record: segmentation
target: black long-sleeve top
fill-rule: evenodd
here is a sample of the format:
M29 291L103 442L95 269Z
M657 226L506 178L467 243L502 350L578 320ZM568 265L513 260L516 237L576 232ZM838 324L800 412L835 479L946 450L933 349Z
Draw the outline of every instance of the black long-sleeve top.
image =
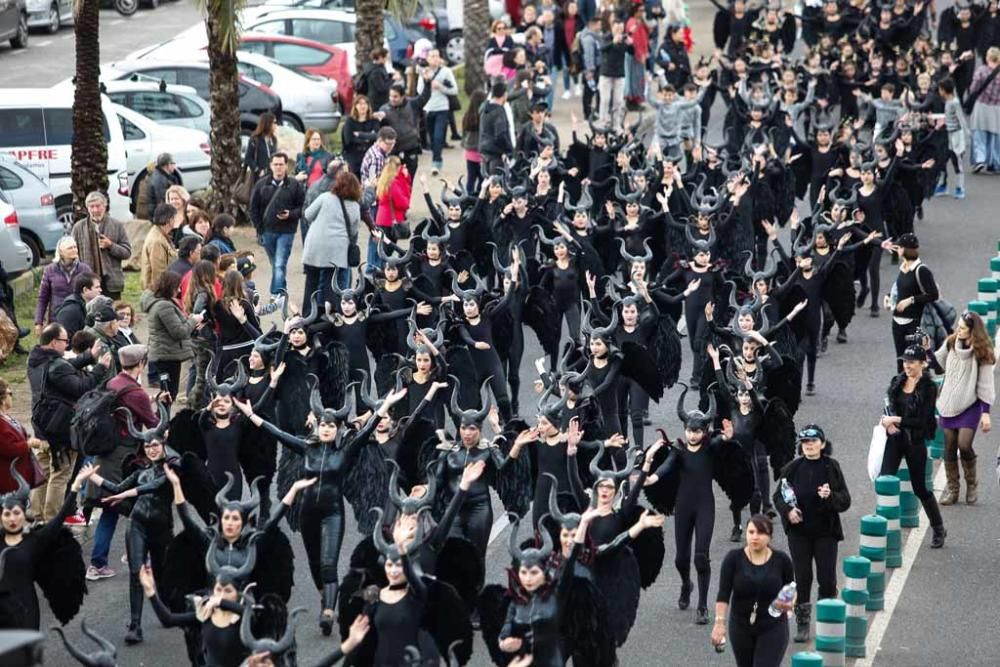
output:
M913 298L914 302L902 311L892 313L896 317L917 320L921 318L925 306L937 300L940 296L937 284L931 269L922 263L919 263L909 271L900 271L896 280L897 303L908 298Z
M823 455L812 461L803 456L795 458L782 469L779 479L786 479L794 491L803 520L797 524L790 523L787 515L792 508L784 500L779 486L772 494L775 506L782 520L786 533L812 538L832 537L843 541L844 536L839 514L850 508L851 497L838 462L829 456ZM829 484L831 493L826 499L818 497L818 488L824 484Z
M778 550L772 550L771 556L762 566L751 563L743 548L731 550L724 559L721 567L719 588L717 602L728 603L730 607L729 614L729 622L744 625L750 625L750 616L756 610L755 622L752 627L759 632L774 625L787 622L784 614L775 619L766 610L777 596L783 586L794 580L794 572L791 558L785 553Z
M902 418L899 428L908 434L912 444L923 446L924 440L933 437L936 428L935 407L938 393L937 386L925 370L912 393L906 393L904 389L906 376L904 372L891 379L887 394L888 405L891 416L898 416Z

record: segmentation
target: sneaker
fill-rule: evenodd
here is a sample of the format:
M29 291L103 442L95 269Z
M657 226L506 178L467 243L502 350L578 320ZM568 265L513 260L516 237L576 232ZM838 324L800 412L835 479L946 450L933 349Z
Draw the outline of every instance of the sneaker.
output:
M561 96L561 100L566 100L571 99L572 95L572 94L570 90L566 90Z
M127 553L123 554L120 560L120 562L124 565L128 565L128 560Z
M937 184L934 190L933 195L935 197L943 196L947 194L947 186L944 184Z
M737 543L742 540L742 530L740 526L734 526L731 532L730 542Z
M89 581L94 581L115 576L116 572L107 566L104 566L99 568L93 565L89 565L86 571L85 578Z
M143 642L143 634L141 626L135 625L130 625L124 639L125 644L130 646L138 644Z
M953 197L956 199L965 199L966 196L964 188L956 188Z
M431 170L431 175L434 176L438 176L440 172L440 168L437 166L433 166Z
M808 383L807 385L805 394L808 396L814 396L815 394L815 387L814 383Z
M82 512L78 511L78 512L68 517L64 521L64 525L69 526L83 526L87 525L87 521L84 517Z
M983 163L977 163L972 166L972 171L977 174L982 172L986 169L986 165Z

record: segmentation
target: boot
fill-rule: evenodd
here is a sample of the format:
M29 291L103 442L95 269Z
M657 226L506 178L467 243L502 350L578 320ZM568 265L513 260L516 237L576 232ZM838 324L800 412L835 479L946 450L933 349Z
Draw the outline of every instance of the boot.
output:
M690 580L684 580L682 584L680 595L678 601L678 608L681 610L685 610L689 608L690 602L690 597L694 586Z
M138 644L143 642L143 634L141 626L134 623L130 623L126 634L124 638L125 644L130 646Z
M795 611L796 629L794 640L795 643L805 643L809 641L810 637L811 613L811 603L796 604L794 610Z
M337 582L329 582L323 584L322 599L322 604L323 608L320 615L319 624L323 636L330 636L332 632L334 621L334 617L333 610L336 608L338 584Z
M939 503L941 505L953 505L958 501L960 492L959 471L959 466L958 461L949 461L945 460L944 463L947 479L945 492L942 497Z
M962 459L961 462L966 484L966 504L971 505L976 503L978 499L978 492L977 469L976 464L978 458L974 457L968 460ZM958 494L957 471L956 472L956 501Z
M945 543L945 539L947 535L947 532L942 523L941 524L931 526L933 533L930 548L934 549L938 549L943 547Z

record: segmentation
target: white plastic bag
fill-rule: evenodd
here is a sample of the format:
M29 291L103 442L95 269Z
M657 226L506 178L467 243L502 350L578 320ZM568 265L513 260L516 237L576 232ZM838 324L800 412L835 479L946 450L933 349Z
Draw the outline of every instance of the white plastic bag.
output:
M869 476L873 482L879 475L881 470L887 439L887 433L884 427L879 423L874 426L869 450L867 463Z

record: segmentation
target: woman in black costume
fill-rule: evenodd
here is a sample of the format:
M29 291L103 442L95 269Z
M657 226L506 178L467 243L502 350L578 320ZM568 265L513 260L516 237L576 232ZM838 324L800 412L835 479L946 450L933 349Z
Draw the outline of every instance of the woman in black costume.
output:
M303 439L285 432L255 414L248 403L236 402L236 406L251 422L273 434L283 446L302 456L304 474L309 477L318 477L318 482L308 488L303 495L301 515L301 531L314 583L321 592L322 610L320 617L320 628L326 637L332 632L338 585L337 563L345 529L344 496L346 479L353 460L377 423L405 394L405 390L389 394L381 407L354 433L347 433L345 421L350 413L351 404L348 400L340 410L327 409L323 407L318 389L313 389L310 400L311 412L317 423L316 433Z

